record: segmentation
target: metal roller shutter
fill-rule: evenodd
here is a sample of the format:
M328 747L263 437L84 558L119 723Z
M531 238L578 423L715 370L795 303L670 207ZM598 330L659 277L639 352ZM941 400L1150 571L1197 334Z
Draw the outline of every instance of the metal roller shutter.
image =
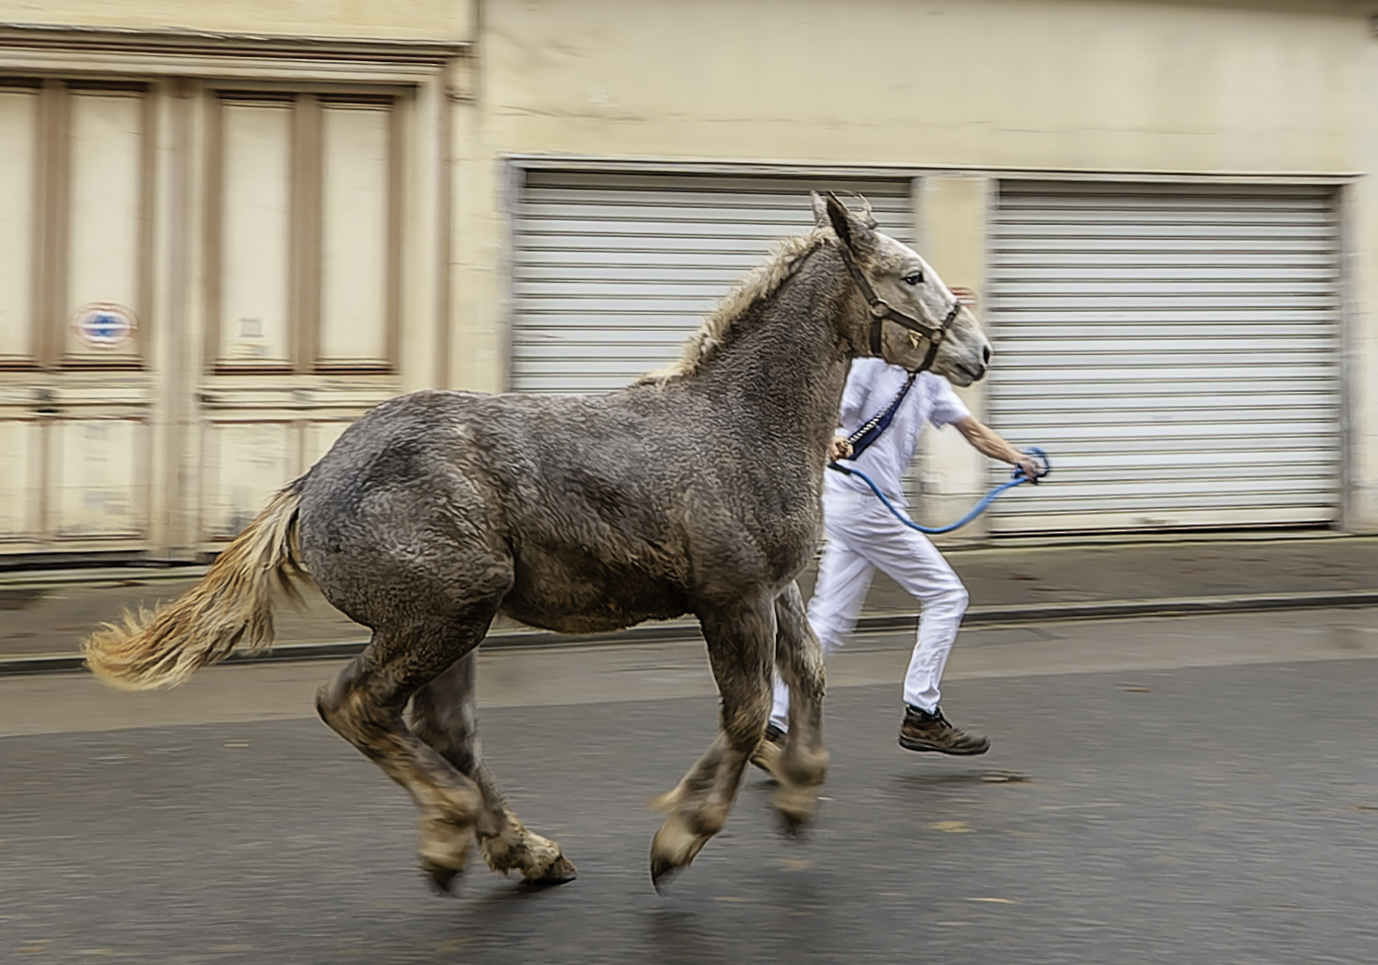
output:
M1327 525L1337 518L1341 472L1339 232L1333 191L1305 188L1165 188L1149 186L1006 183L1001 188L993 232L990 318L997 352L990 383L990 423L1015 442L1042 443L1055 458L1056 482L997 505L992 517L993 533L1015 533Z
M810 190L859 191L869 199L882 230L907 243L913 232L909 180L720 176L528 171L518 201L515 221L511 388L522 392L577 393L613 390L679 357L684 341L733 284L766 257L774 240L811 229Z

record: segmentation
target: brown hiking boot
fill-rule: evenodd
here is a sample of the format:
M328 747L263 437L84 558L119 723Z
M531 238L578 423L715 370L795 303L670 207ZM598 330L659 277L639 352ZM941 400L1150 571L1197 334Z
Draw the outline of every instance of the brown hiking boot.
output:
M766 727L765 734L750 758L750 763L756 766L778 782L777 772L784 749L785 733L777 726L771 724Z
M920 752L938 752L953 755L978 755L989 751L991 741L984 735L964 732L954 727L943 715L940 707L929 713L911 705L906 705L906 715L900 731L898 742L904 749Z

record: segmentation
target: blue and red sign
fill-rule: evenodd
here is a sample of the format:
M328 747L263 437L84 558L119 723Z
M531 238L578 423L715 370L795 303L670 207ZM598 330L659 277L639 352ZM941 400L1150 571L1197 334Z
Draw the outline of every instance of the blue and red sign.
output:
M129 341L137 330L137 322L132 312L123 306L109 303L93 303L82 307L77 311L73 324L73 330L87 345L99 349L115 349Z

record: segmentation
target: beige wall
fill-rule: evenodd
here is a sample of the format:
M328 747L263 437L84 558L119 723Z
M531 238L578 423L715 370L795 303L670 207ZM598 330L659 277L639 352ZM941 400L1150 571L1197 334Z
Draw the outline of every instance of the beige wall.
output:
M980 174L937 172L916 181L916 235L918 247L950 287L964 288L976 294L979 316L987 268L986 227L996 185L994 179ZM986 487L986 461L953 430L941 432L927 432L921 437L918 458L925 499L918 505L925 525L944 525L964 515L972 503L971 495ZM985 420L983 384L979 383L957 391L977 418ZM988 521L983 516L949 539L968 540L987 535Z
M1375 44L1358 5L1345 5L1348 14L1303 14L1202 4L1005 0L555 0L490 0L485 13L486 118L491 137L507 151L913 163L957 166L1272 172L1354 170ZM1325 3L1296 3L1295 10L1326 11Z
M228 33L324 36L375 39L456 40L469 38L472 0L0 0L0 22L151 30L168 28Z

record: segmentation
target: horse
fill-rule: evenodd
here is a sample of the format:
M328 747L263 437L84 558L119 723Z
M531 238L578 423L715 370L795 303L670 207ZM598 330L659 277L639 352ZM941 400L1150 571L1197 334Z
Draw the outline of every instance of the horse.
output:
M799 830L814 814L828 759L822 736L823 665L795 580L820 539L822 477L850 359L871 354L911 369L926 366L962 386L984 376L992 349L973 314L914 250L877 231L868 204L859 216L832 195L812 195L815 228L779 243L771 258L745 276L688 341L681 360L620 390L597 396L542 396L427 389L394 398L365 413L308 472L286 485L214 562L201 582L176 601L105 626L84 643L88 667L104 681L130 690L172 685L242 646L252 651L271 645L273 592L310 578L330 604L372 631L370 643L315 699L321 719L409 793L417 809L420 866L438 890L447 892L477 845L490 869L544 885L569 881L577 872L557 843L527 829L508 805L481 755L475 709L476 652L496 614L560 633L607 632L651 619L697 616L720 697L717 737L674 788L651 803L667 814L650 847L652 886L686 867L727 820L750 756L764 736L775 669L791 689L790 723L772 803L787 831Z

